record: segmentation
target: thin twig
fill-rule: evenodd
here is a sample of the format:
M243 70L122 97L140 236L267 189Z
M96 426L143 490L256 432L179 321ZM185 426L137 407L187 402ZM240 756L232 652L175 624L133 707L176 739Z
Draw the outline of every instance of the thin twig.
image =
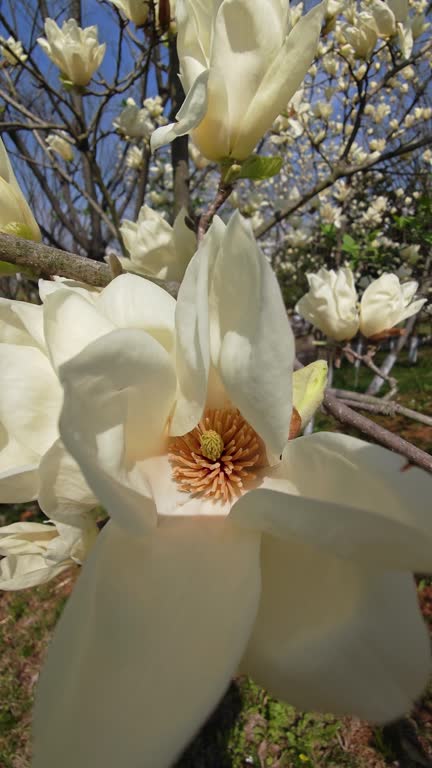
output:
M331 389L330 393L343 401L352 407L356 407L373 412L391 416L400 415L411 419L428 426L432 426L432 417L412 409L406 407L396 402L386 400L362 393L352 392L348 390L335 389Z
M206 212L201 215L198 227L198 243L200 243L210 225L213 218L219 209L227 199L233 190L233 185L227 185L221 182L218 188L217 194L214 200L210 205Z
M398 387L398 383L396 379L383 371L373 362L370 352L364 354L356 352L350 345L348 345L342 348L342 351L348 359L353 358L363 363L363 364L388 383L390 387L390 391L386 396L389 400L397 393Z

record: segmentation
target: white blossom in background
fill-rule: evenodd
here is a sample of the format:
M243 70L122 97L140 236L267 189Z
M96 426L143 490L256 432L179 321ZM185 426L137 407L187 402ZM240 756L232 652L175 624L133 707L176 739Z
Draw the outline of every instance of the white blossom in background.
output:
M381 335L388 335L388 331L401 322L420 311L427 299L413 300L418 288L418 284L415 280L401 284L396 274L384 274L368 286L363 294L360 305L360 330L365 337L371 338Z
M64 21L61 30L53 19L47 18L45 22L45 32L46 38L38 38L38 42L42 49L59 69L65 80L77 86L83 87L87 85L101 64L105 54L106 44L98 44L98 29L96 25L84 28L79 27L75 19Z
M110 0L110 2L120 10L124 14L126 18L133 22L137 26L143 26L147 20L149 11L149 0Z
M49 134L46 139L46 142L50 150L58 154L67 162L71 162L74 157L74 152L72 142L67 133L63 131L58 131L60 132Z
M196 249L196 235L185 223L186 210L182 208L172 226L158 213L148 206L143 204L136 223L125 219L122 223L120 229L124 244L129 253L130 258L119 257L122 266L127 270L146 276L150 276L165 280L181 282L185 270Z
M155 97L149 97L144 100L143 105L148 111L151 118L155 120L160 119L163 114L164 108L161 96L157 96ZM159 120L159 124L163 123Z
M27 239L41 241L41 233L34 217L25 199L15 176L4 145L0 138L0 232L13 235Z
M295 308L298 313L330 338L340 341L348 340L354 337L358 331L359 325L359 320L357 308L357 294L354 283L354 277L352 271L346 267L336 271L322 268L315 274L306 274L310 290L303 296L297 304Z
M176 303L154 285L153 302L149 302L147 281L129 275L114 279L106 290L118 313L131 320L138 308L151 322L103 333L61 368L65 402L60 421L61 436L111 519L101 532L57 627L38 686L34 730L34 768L118 768L169 768L214 708L235 673L247 673L273 695L304 711L350 713L380 723L404 714L426 685L430 669L430 639L419 610L412 572L432 571L431 476L415 468L402 473L402 457L345 435L320 433L287 441L292 423L294 341L276 279L246 223L235 213L227 227L217 217L187 269ZM70 324L69 317L80 317L81 298L69 290L56 315L59 329ZM315 369L311 381L315 406L323 396L323 372ZM164 320L171 300L170 327Z
M370 59L375 48L378 39L378 35L372 14L363 12L355 15L354 25L346 25L343 30L343 33L347 42L352 49L356 57L367 60Z
M24 53L22 43L11 36L6 39L0 36L0 54L7 63L12 66L15 66L26 61L28 56Z
M137 146L131 146L128 150L126 155L125 162L126 166L134 170L139 170L143 168L144 164L144 154L143 149Z
M136 139L149 140L154 129L154 125L150 116L148 109L144 107L140 108L132 97L126 99L126 103L119 116L113 120L113 125L115 129L127 139Z
M182 82L187 97L177 117L177 122L160 128L154 132L151 141L153 150L173 140L177 136L191 133L194 142L202 154L209 159L218 161L229 157L240 161L249 156L258 142L301 85L317 49L325 2L318 5L291 27L288 4L262 0L259 4L243 0L202 3L198 0L178 0L176 8L178 35L177 42Z

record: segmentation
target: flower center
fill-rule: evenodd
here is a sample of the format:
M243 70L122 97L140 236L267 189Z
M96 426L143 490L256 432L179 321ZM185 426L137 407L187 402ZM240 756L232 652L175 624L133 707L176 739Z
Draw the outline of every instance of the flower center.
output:
M200 436L201 453L205 457L214 461L220 458L223 452L224 446L223 440L220 434L214 430L210 429L203 432Z
M180 437L170 438L169 458L173 468L173 476L183 491L228 501L242 494L246 482L256 477L255 470L265 465L267 461L264 444L262 440L236 409L220 410L209 409L204 414L198 425L190 432Z

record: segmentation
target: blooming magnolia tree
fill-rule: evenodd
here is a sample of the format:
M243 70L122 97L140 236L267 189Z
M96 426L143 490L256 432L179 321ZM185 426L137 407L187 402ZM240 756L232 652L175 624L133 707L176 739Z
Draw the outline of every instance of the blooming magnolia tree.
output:
M282 220L331 184L322 180L323 160L335 180L352 177L382 160L421 150L428 143L402 131L392 149L356 148L367 111L370 68L384 72L374 94L408 65L421 67L429 49L422 36L427 23L416 6L376 0L360 12L321 2L304 14L281 0L176 0L176 15L169 3L117 0L103 10L117 36L116 58L111 56L96 25L85 26L78 2L73 19L47 19L39 37L24 44L2 10L0 20L13 39L3 39L5 117L11 143L28 165L59 220L53 225L45 208L27 204L32 177L13 155L19 185L4 145L0 144L0 243L4 262L39 276L39 303L0 299L0 502L38 502L46 523L17 522L0 529L0 587L13 590L44 583L75 563L83 568L57 628L38 683L35 708L33 768L138 768L169 768L218 703L233 674L245 672L274 695L298 708L355 715L381 724L402 717L425 688L430 670L430 640L418 607L412 572L432 572L431 456L353 411L327 390L327 363L320 359L303 368L296 360L292 329L271 261L258 245L251 222L239 212L216 215L238 186L237 205L244 207L242 179L261 183L272 207L294 168L291 151L283 163L263 150L277 133L283 146L286 133L309 134L317 164L298 200L278 209ZM423 308L416 281L385 273L367 286L360 301L350 268L308 274L309 288L296 310L328 336L333 352L353 355L349 343L358 335L374 345ZM329 78L351 75L341 103L342 141L329 143L329 158L307 119L309 110L321 121L329 118L312 61L323 55ZM174 175L169 197L177 213L171 225L157 210L159 192L148 180L169 177L164 159L151 160L150 151L172 141ZM373 439L376 445L341 433L302 434L320 405ZM190 134L198 186L209 168L209 181L195 207L188 194L185 151ZM26 91L27 78L44 83L42 54L51 61L61 86L49 74L39 111ZM126 43L137 56L126 74L121 59ZM126 101L107 129L109 111L127 93ZM115 237L125 253L104 253ZM152 77L161 93L147 97ZM185 99L174 76L178 66ZM169 102L172 112L170 123L163 114ZM41 114L51 103L52 121Z

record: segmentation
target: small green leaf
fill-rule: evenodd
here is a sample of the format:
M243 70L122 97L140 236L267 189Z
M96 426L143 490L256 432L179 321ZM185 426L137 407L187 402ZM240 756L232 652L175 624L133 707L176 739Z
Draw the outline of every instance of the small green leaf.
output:
M250 155L241 165L237 178L242 178L254 180L261 180L269 178L279 173L283 162L282 157L278 156L268 157L270 156Z
M350 235L346 234L343 237L342 250L346 253L354 255L358 253L359 249L359 245Z
M4 261L0 261L0 276L6 276L15 274L20 271L21 268L17 265L9 263Z
M0 261L0 277L11 276L18 273L25 275L32 279L36 279L37 275L34 274L30 268L21 265L17 265L3 261Z

